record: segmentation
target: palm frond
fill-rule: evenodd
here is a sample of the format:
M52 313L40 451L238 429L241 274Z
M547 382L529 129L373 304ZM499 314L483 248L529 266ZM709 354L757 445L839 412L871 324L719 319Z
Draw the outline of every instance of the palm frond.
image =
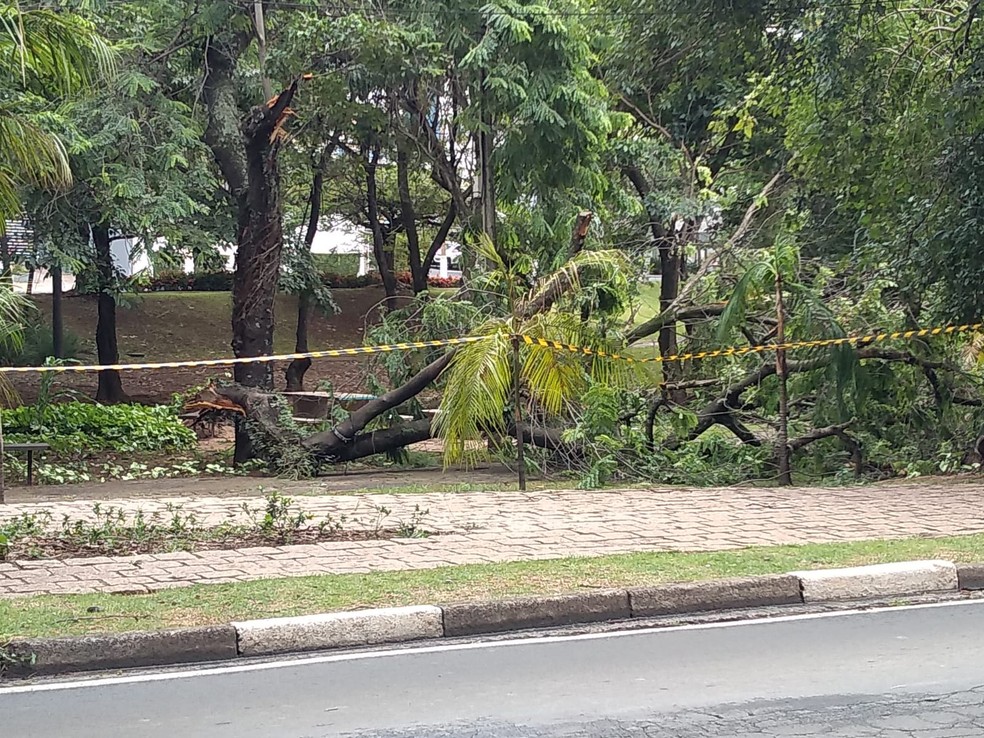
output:
M961 347L961 364L968 370L972 370L978 367L984 360L984 333L980 332L975 332L970 335L969 340Z
M503 260L501 255L490 237L486 233L481 233L474 247L476 255L481 259L485 260L493 265L494 270L504 274L508 272L508 268Z
M45 132L23 117L13 114L8 110L0 108L0 216L6 219L15 215L20 210L20 202L17 193L17 185L26 182L35 183L45 187L62 187L71 184L72 176L67 153L61 140L55 135Z
M513 385L511 364L512 352L509 324L498 321L478 329L477 335L486 335L488 339L459 347L446 373L448 378L443 393L439 412L435 421L435 432L443 440L445 465L468 460L467 442L479 439L483 430L504 430L504 410L510 401L510 391Z
M598 335L589 324L585 324L574 314L557 311L535 315L520 326L521 333L535 337L587 349L592 353L574 352L530 345L524 366L524 377L532 393L552 412L557 412L561 403L575 401L591 381L617 386L628 386L634 374L642 366L600 355L617 353L619 347ZM563 388L561 394L550 388ZM558 376L552 378L549 372L556 372Z
M530 292L524 301L524 306L530 311L538 311L553 304L562 297L575 297L582 289L582 285L588 282L606 284L614 291L625 295L629 294L631 268L624 252L616 249L609 250L583 251L568 261L560 268L539 282Z
M737 329L745 320L750 302L765 289L767 280L773 279L772 266L768 260L760 260L752 263L737 282L724 310L719 319L715 338L720 342L728 341Z
M0 287L0 345L18 350L23 344L23 336L26 320L30 312L36 310L34 304L25 296L15 293L10 287ZM17 399L17 392L9 380L10 375L4 374L0 376L0 402L10 405Z
M46 93L67 94L92 85L98 80L113 75L116 67L116 55L91 23L77 15L40 9L22 11L15 4L0 8L0 74L19 79L24 88L42 87Z
M35 309L34 304L24 296L16 293L8 287L0 287L0 345L17 349L23 345L23 335L24 325L29 312Z

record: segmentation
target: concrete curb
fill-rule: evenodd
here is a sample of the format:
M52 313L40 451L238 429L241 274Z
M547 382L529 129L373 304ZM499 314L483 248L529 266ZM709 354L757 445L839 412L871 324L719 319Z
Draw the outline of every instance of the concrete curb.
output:
M240 656L255 656L411 641L445 636L441 609L434 606L414 606L410 607L378 609L307 616L248 621L232 624L238 636L238 651Z
M631 616L628 593L624 590L606 590L569 595L515 598L497 601L443 605L444 635L449 637L485 634L534 628L551 627L626 619Z
M6 661L8 676L50 675L70 672L196 663L233 659L237 657L236 630L231 624L187 629L100 635L15 640L2 649L6 655L0 661L0 667Z
M776 606L841 602L854 599L915 596L959 590L984 590L984 564L955 565L947 561L918 561L860 567L589 592L472 603L378 609L240 622L221 626L177 630L74 637L19 639L0 645L0 678L213 661L257 656L476 635L657 616L672 616Z
M629 590L632 617L651 617L744 608L778 606L802 603L800 580L793 575L775 575L663 585Z
M957 567L952 562L934 560L893 563L841 569L794 572L793 575L799 579L804 603L812 603L918 594L946 591L956 591L958 587Z
M980 590L984 589L984 564L964 564L957 566L958 589L962 590Z

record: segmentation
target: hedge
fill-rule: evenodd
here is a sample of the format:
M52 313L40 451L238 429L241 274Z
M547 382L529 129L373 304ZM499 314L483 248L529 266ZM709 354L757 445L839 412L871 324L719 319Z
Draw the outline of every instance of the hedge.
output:
M232 290L233 280L233 272L205 272L188 274L179 272L166 272L151 278L138 287L141 292L203 291L210 292L228 292ZM382 281L378 271L361 276L330 273L321 273L322 282L325 286L338 289L361 288L381 285ZM443 278L437 277L428 279L429 286L447 288L460 286L460 278L454 277ZM407 272L397 273L397 279L401 284L408 285L412 284L411 274Z

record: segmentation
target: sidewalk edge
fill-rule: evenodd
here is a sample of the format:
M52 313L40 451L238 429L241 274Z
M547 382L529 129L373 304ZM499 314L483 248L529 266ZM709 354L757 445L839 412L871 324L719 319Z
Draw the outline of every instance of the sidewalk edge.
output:
M633 588L586 591L572 594L522 597L488 601L389 608L248 621L198 628L50 638L16 638L0 646L0 679L229 660L262 654L267 656L356 646L482 635L668 615L702 614L765 607L844 602L876 595L901 597L967 590L984 590L984 564L959 564L935 560L810 571Z

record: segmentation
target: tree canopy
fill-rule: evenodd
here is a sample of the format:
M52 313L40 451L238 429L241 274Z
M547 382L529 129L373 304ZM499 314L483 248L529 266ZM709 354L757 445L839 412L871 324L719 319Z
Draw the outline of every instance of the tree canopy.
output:
M786 350L779 344L979 321L983 314L984 34L978 1L825 3L818 0L394 0L373 4L316 0L49 0L27 8L0 2L0 207L6 219L26 210L41 231L63 244L94 227L135 235L169 253L209 261L221 242L236 246L231 347L240 358L272 353L274 294L281 289L298 295L297 350L306 351L308 311L335 309L309 256L316 231L341 222L365 233L386 294L383 317L368 339L393 342L477 334L488 340L457 348L383 358L374 377L380 398L327 432L304 437L278 426L271 393L278 383L268 363L239 363L227 392L252 418L240 424L237 456L295 457L299 446L312 464L343 461L440 435L450 464L482 438L501 456L515 453L506 436L524 438L544 452L526 463L574 468L592 485L618 473L670 479L684 466L770 476L786 454L810 455L815 473L896 473L888 447L914 469L949 453L971 464L980 433L980 337L974 332L900 344L848 343ZM440 248L451 241L463 250L463 285L453 294L436 294L427 277ZM647 360L640 364L513 341L517 334ZM724 346L736 349L711 361L677 359ZM300 389L308 363L291 365L287 385ZM82 236L76 258L99 259Z

